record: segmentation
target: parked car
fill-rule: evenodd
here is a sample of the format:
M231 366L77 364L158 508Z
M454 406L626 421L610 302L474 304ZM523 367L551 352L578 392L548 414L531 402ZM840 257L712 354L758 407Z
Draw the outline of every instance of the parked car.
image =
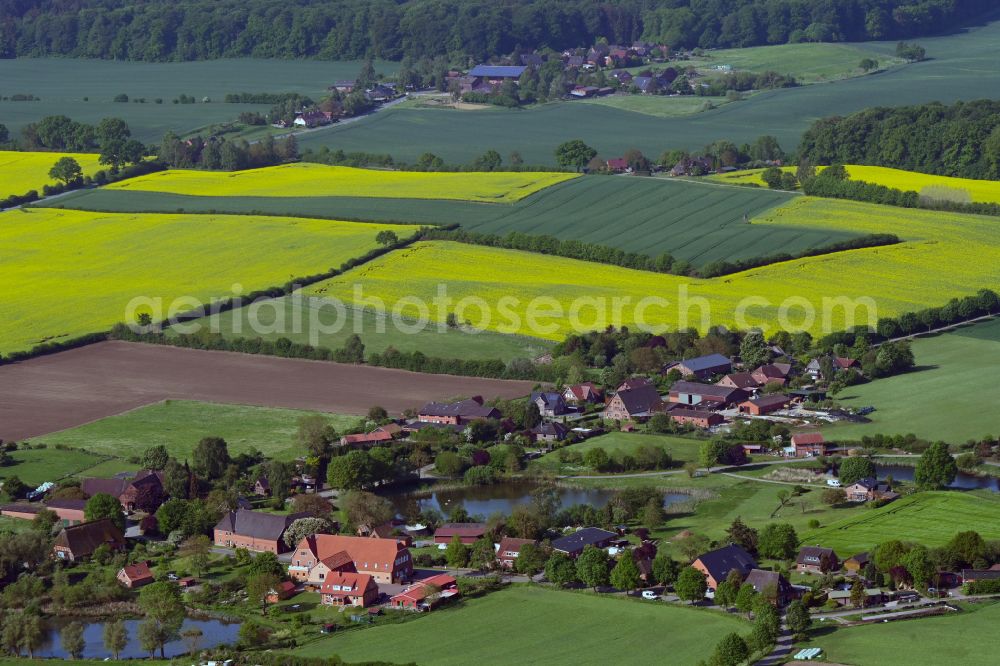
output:
M842 485L839 479L833 478L831 478L826 481L827 485L831 487L838 488Z
M642 590L642 598L649 600L656 600L661 596L652 590Z

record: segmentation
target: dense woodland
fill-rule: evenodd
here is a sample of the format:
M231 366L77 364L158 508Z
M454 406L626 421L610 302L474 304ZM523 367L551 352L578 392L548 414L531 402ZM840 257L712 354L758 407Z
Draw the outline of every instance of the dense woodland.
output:
M804 135L799 148L800 156L815 164L857 164L883 166L934 174L981 179L1000 179L1000 101L979 100L971 102L961 102L948 106L939 103L891 108L882 107L865 110L847 117L833 117L817 121Z
M588 0L341 0L295 0L281 4L255 0L220 0L216 2L151 0L141 3L124 3L119 0L0 0L0 57L62 55L149 61L211 59L225 56L351 58L372 56L395 60L403 57L464 56L481 59L522 49L551 48L557 50L586 46L603 37L613 44L644 40L676 47L736 47L804 41L851 41L906 38L936 33L967 22L996 7L993 0L609 0L599 3Z

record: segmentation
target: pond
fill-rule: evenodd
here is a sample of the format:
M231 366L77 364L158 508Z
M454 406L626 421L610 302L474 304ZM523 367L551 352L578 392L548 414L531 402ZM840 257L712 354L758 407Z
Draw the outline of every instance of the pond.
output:
M223 622L219 620L197 620L188 618L183 623L182 632L195 628L201 630L202 634L198 640L197 649L201 650L237 642L240 624ZM84 635L85 645L83 657L89 659L98 659L113 658L112 653L105 648L103 642L104 621L88 622L81 620L84 626ZM67 619L62 618L46 623L47 636L43 647L35 652L36 657L67 659L69 655L63 650L60 638L61 629L71 621ZM141 620L124 620L128 638L128 646L119 654L120 658L139 658L148 657L149 653L141 649L137 635ZM167 658L177 657L190 651L190 645L183 639L165 644L165 654Z
M432 491L428 494L402 493L388 496L401 515L412 515L428 509L433 509L446 516L457 506L462 506L469 515L487 517L496 513L509 515L516 506L531 504L532 494L539 486L532 483L510 483L484 486L473 486ZM559 509L581 504L602 507L616 494L613 489L590 489L557 487L555 492L559 495ZM664 496L664 507L691 499L687 494L671 493Z
M948 487L956 489L985 489L1000 493L1000 478L989 476L978 476L959 471L954 482ZM880 480L890 475L896 480L912 482L914 477L915 467L902 465L889 465L879 464L875 466Z

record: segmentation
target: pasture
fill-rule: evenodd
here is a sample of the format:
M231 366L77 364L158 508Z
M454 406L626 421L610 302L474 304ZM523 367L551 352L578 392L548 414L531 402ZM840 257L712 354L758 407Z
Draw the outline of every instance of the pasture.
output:
M636 450L641 447L650 447L664 449L669 453L676 467L680 467L685 462L698 460L701 440L665 435L610 432L610 433L589 439L582 442L547 453L531 465L561 474L587 474L595 472L584 465L572 465L560 462L558 452L572 450L582 455L595 448L603 448L613 459L625 455L635 455Z
M787 152L796 147L804 130L818 118L853 113L864 108L980 98L1000 86L1000 71L994 66L1000 56L1000 21L954 34L918 40L927 51L928 61L826 84L762 92L745 101L725 105L712 111L665 119L612 108L604 105L572 101L516 110L489 109L471 113L451 110L391 109L350 124L306 134L299 139L302 150L324 145L349 151L391 153L396 159L413 162L424 152L433 152L453 164L465 164L489 149L497 149L503 156L518 150L527 164L554 164L553 151L560 142L578 137L595 148L602 157L620 156L627 148L639 148L648 156L657 156L667 148L698 150L717 139L730 139L738 145L766 134L775 136ZM896 42L866 43L863 48L883 63L893 56ZM794 71L795 63L789 62L777 71Z
M505 333L517 333L556 340L573 330L594 330L610 324L639 324L655 330L691 325L703 330L716 323L739 328L761 326L767 334L779 323L790 329L805 329L815 334L842 330L850 324L875 323L877 318L932 306L1000 284L1000 232L993 218L894 208L848 201L800 197L757 218L759 223L803 231L831 228L854 233L893 232L905 241L893 246L855 250L779 263L713 279L693 279L536 254L449 242L422 242L377 259L360 268L306 288L306 294L336 297L354 303L354 284L363 284L363 301L378 297L405 316L420 316L420 306L398 300L411 295L430 303L442 284L451 298L474 297L485 300L488 308L469 308L472 325ZM977 246L979 261L969 262L966 247ZM627 298L626 307L611 308L612 298ZM641 301L653 294L669 301ZM844 307L844 297L859 307ZM691 298L706 298L693 306Z
M749 71L757 73L772 71L785 75L793 75L800 84L827 82L864 75L864 71L858 65L863 58L872 58L879 62L879 69L901 64L902 60L868 48L864 43L795 43L732 49L713 49L705 51L702 57L692 59L686 63L710 74L717 71L716 67L730 66L733 71Z
M376 247L375 237L380 229L392 229L404 237L413 229L405 227L291 218L208 215L109 214L38 208L0 212L0 284L5 284L5 297L0 304L0 348L4 353L25 350L44 341L58 341L109 329L114 323L124 321L132 299L162 299L162 312L155 312L156 300L136 304L137 311L151 312L155 321L167 315L171 306L182 312L208 300L265 288L282 285L291 278L325 271Z
M162 445L178 460L190 459L195 446L204 437L221 437L226 440L230 455L235 456L255 449L271 459L291 460L305 453L307 449L296 440L298 419L303 416L317 413L308 411L182 400L166 400L69 429L33 438L30 443L45 443L52 452L55 444L84 449L95 454L123 457L139 455L148 447ZM360 420L358 416L324 413L325 417L338 432L357 426ZM25 454L41 452L25 450Z
M559 664L606 664L619 658L625 650L636 663L654 663L669 655L670 664L692 665L705 658L719 638L733 631L744 632L749 626L732 616L663 604L559 591L545 588L516 586L476 599L464 600L458 607L442 609L408 622L345 632L295 649L295 655L310 657L337 655L348 662L365 660L404 663L412 662L434 666L495 663L501 646L516 637L518 655L534 663ZM695 634L700 640L689 640Z
M824 627L820 630L813 629L812 640L801 647L820 647L824 649L823 660L856 666L938 666L949 662L966 666L993 666L996 662L996 654L991 642L983 638L992 635L1000 618L1000 604L995 601L985 601L978 604L964 604L962 612L936 617L850 627Z
M571 102L575 104L590 104L599 105L630 112L640 113L661 118L671 118L692 115L729 103L726 97L645 95L637 94L616 94L589 98Z
M443 326L428 322L422 329L410 320L402 320L400 327L391 319L375 312L349 308L338 311L331 305L296 295L208 316L196 322L227 338L256 337L273 340L283 336L296 342L335 349L343 347L349 337L358 333L368 354L383 352L390 347L405 353L418 351L429 357L469 359L500 359L506 362L516 358L535 358L547 352L550 346L547 342L534 338ZM171 328L167 335L175 334Z
M982 404L1000 404L1000 388L991 365L982 361L1000 355L1000 318L963 327L951 332L915 339L912 344L917 366L912 372L845 389L837 398L838 402L848 407L876 406L876 411L869 415L870 423L848 423L827 429L828 437L840 439L860 439L863 435L913 433L922 438L960 444L969 439L978 439L987 434L998 435L998 423L995 414L982 408ZM948 414L948 419L941 419L940 414Z
M514 202L551 185L574 178L577 174L546 172L491 172L435 173L374 170L306 163L291 164L232 172L193 170L166 170L110 184L109 189L120 190L233 197L252 196L279 197L343 196L393 198L450 199L498 203Z
M85 175L94 174L99 168L98 154L73 153L0 151L0 199L13 195L22 195L33 189L41 194L43 186L56 182L47 174L57 160L68 155L79 163Z
M135 137L144 142L159 142L168 130L181 134L207 125L235 120L244 111L266 113L271 105L223 103L226 93L299 93L320 101L333 81L358 76L362 62L303 60L229 59L183 62L148 62L59 58L0 59L0 81L4 81L4 95L31 94L42 99L31 102L0 101L0 119L16 137L24 125L50 115L69 115L73 120L95 124L105 117L120 117L128 123ZM376 72L393 73L398 66L394 63L375 61ZM145 103L116 103L112 100L119 94L127 94L131 100L145 99ZM195 104L172 104L182 94L196 98Z
M62 478L84 474L107 460L108 456L89 451L77 450L59 450L52 447L47 448L19 449L9 453L11 464L0 467L0 480L15 476L29 486L33 488L47 481L56 481Z
M988 491L963 492L957 491L936 491L918 493L904 497L878 509L861 511L849 517L800 534L803 543L817 543L834 549L842 556L868 550L878 543L892 539L916 542L931 547L944 545L957 531L976 530L987 540L1000 538L1000 526L995 519L1000 506L1000 496Z

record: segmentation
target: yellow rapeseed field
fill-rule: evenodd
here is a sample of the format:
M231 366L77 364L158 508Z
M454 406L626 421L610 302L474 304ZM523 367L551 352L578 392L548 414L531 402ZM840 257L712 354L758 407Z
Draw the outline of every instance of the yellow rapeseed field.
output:
M458 316L489 329L558 339L574 328L569 309L577 298L579 328L587 330L610 324L638 324L633 305L647 297L667 298L669 305L653 304L645 311L645 324L658 327L694 326L703 330L711 323L744 328L756 325L775 331L782 303L789 306L785 326L817 334L843 329L849 322L844 307L829 307L825 323L823 298L871 299L875 312L859 307L853 324L866 324L872 319L945 303L951 297L975 293L979 288L1000 288L1000 227L994 218L905 209L847 201L802 197L755 220L761 223L786 226L838 228L862 233L885 232L897 234L904 242L893 246L857 250L791 261L708 280L683 278L531 253L445 242L424 242L376 260L342 276L309 287L306 292L355 301L353 287L359 283L364 291L358 304L389 309L402 297L414 296L430 303L443 283L450 298L481 297L492 309L491 321L485 321L473 305ZM528 302L541 296L548 300L536 303L536 308L562 307L564 315L541 320L548 326L531 328L527 321ZM604 298L610 313L612 298L630 298L619 321L612 316L594 318L595 307ZM419 306L405 303L400 312L410 316L420 316ZM429 315L438 321L448 314L431 305ZM816 319L804 318L804 305L812 308ZM679 306L686 288L689 308ZM701 320L702 304L710 310L708 318ZM743 302L743 317L737 307Z
M312 197L337 196L466 200L484 202L511 203L549 186L573 178L577 174L550 172L488 172L440 173L389 171L330 166L308 163L294 163L279 166L233 172L178 170L159 172L115 183L109 188L133 191L151 191L177 194L211 196Z
M973 202L986 203L1000 203L1000 181L980 180L933 175L878 166L846 165L846 169L851 179L880 185L899 190L920 192L926 187L944 187L967 192ZM761 177L763 169L754 169L710 176L709 180L733 184L752 184L766 186ZM782 170L795 173L796 167L784 167ZM817 167L821 172L823 167Z
M41 152L0 151L0 199L13 195L22 195L31 190L36 190L41 196L42 186L56 182L47 174L57 160L64 156L70 156L79 163L85 175L94 174L99 168L97 154Z
M284 284L289 278L309 275L339 267L347 259L360 256L376 246L375 237L380 230L392 229L401 237L411 235L415 227L276 217L164 214L115 214L35 208L0 212L0 338L0 353L25 350L42 341L64 339L107 329L124 318L127 303L136 296L170 299L184 296L206 304L210 299L232 296L232 286L238 282L245 292Z

